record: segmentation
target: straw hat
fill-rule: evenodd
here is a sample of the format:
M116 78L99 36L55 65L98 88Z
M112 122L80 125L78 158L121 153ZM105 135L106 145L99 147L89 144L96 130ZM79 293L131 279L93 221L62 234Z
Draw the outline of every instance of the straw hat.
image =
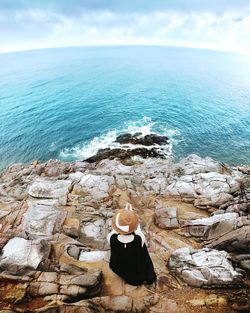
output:
M137 215L132 209L132 208L131 204L127 203L125 209L119 210L115 214L112 219L112 226L114 230L120 234L127 234L131 233L137 229L139 222L138 216Z

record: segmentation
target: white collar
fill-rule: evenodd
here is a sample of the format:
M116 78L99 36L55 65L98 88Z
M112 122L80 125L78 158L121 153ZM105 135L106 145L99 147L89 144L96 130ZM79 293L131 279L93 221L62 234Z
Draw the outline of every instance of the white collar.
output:
M142 232L140 228L140 225L139 225L137 230L135 230L135 234L139 235L141 237L142 243L142 248L143 246L146 242L146 240L145 236ZM107 240L110 245L110 237L114 234L119 234L114 230L112 230L107 236ZM129 236L127 235L122 235L125 236Z
M119 234L117 237L118 241L120 241L122 243L128 243L133 241L134 239L134 235L132 234L127 235L123 235Z

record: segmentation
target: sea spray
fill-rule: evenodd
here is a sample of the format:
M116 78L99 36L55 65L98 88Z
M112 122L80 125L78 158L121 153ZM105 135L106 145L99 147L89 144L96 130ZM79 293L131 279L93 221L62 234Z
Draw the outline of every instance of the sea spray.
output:
M155 134L163 136L167 136L169 139L169 143L166 145L158 147L160 154L165 155L163 156L170 159L173 155L173 147L177 144L182 141L181 134L179 129L170 128L166 123L155 122L149 117L145 116L139 120L131 120L127 121L119 128L115 129L111 129L104 134L100 136L95 137L89 141L85 142L82 142L71 148L65 148L60 152L59 157L64 160L70 161L75 160L83 160L88 158L96 154L99 149L103 149L108 148L113 149L117 148L128 149L132 149L136 147L132 144L120 144L119 142L115 142L116 138L121 134L126 133L134 134L136 133L140 133L144 136L151 134ZM153 147L151 146L137 145L136 146L138 148L142 147L150 149Z

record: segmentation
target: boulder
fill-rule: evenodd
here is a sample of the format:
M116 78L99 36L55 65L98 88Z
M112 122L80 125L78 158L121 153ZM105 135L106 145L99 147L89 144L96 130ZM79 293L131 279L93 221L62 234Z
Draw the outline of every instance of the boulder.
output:
M28 191L29 195L35 198L37 198L56 199L58 205L66 205L67 201L67 196L71 188L72 181L68 180L51 180L44 178L39 178L32 183Z
M242 273L233 268L232 262L228 253L224 251L220 251L206 248L198 250L192 250L185 247L175 250L170 257L169 262L169 266L171 271L175 273L189 285L195 287L221 287L238 286L242 284L243 277Z
M0 258L0 268L12 272L17 272L24 269L37 269L39 265L44 259L48 257L50 251L50 247L47 241L41 240L33 241L35 240L27 240L20 237L16 237L9 240L7 244L3 247L2 254Z
M97 249L103 249L107 248L107 242L106 237L108 233L111 229L110 230L111 223L110 219L107 219L102 217L90 216L88 219L86 216L86 221L83 221L82 224L80 231L80 240L83 244L87 245L92 248Z
M23 223L23 230L32 238L36 238L40 236L46 237L50 237L54 233L60 232L62 225L67 215L67 211L58 209L53 205L48 205L49 203L53 204L50 199L43 201L28 201L28 209L25 215Z
M215 172L223 174L223 169L225 166L224 164L214 160L212 158L208 157L202 158L200 156L193 154L191 154L185 158L182 159L176 166L176 171L177 169L181 171L182 171L183 175L191 175L201 173Z
M163 229L168 229L177 228L179 227L179 223L177 219L177 209L175 208L163 207L156 207L155 213L154 216L155 224L159 227Z
M95 200L100 200L109 196L108 192L110 188L114 183L114 178L113 176L105 175L101 175L85 174L81 179L79 183L74 186L74 193L79 194L89 194Z
M79 260L85 262L90 262L105 261L109 262L110 256L110 251L81 251L80 253Z
M239 190L239 186L237 178L228 175L224 175L216 172L210 172L206 173L203 173L188 175L181 176L173 182L167 186L165 191L166 195L180 196L182 198L190 198L194 201L194 205L198 207L204 208L209 207L218 207L227 202L233 198L232 194Z
M230 232L237 228L238 214L236 213L227 213L223 214L216 214L212 216L206 218L202 218L189 221L182 222L182 226L189 234L189 235L201 240L210 241L220 237L225 234Z
M127 159L129 159L134 156L139 156L143 158L166 158L159 151L159 149L155 148L151 148L137 147L139 148L129 149L116 148L112 149L108 148L98 150L97 154L84 160L84 162L88 162L91 163L95 162L99 162L104 159L111 159L118 158L124 161Z
M169 143L169 138L165 136L158 135L153 133L143 136L141 132L138 132L134 134L127 133L119 135L116 139L115 142L119 142L121 144L126 144L130 143L135 145L140 144L138 145L150 146L155 144L160 145L164 145Z
M225 250L229 252L234 252L242 254L243 253L250 253L250 225L245 225L241 227L230 232L225 234L212 242L212 243L208 244L208 247L217 249L221 250Z

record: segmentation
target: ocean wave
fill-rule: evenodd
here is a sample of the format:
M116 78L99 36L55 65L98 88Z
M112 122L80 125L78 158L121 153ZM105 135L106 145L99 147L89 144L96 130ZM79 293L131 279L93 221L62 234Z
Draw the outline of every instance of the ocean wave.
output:
M179 129L171 127L165 123L159 122L153 122L150 117L145 116L139 120L130 120L124 123L120 128L116 129L111 129L102 135L95 137L91 140L87 142L80 143L73 147L69 148L65 148L59 152L59 156L61 159L68 160L83 160L92 156L96 154L99 149L111 148L112 149L117 148L128 149L139 148L141 147L149 149L156 148L160 153L166 157L171 157L173 154L173 146L177 144L182 141L181 137L181 133ZM154 133L154 134L167 136L169 139L169 144L162 146L149 146L129 144L120 144L119 142L115 142L116 138L121 134L126 133L134 134L139 132L143 134L141 135L144 136Z

